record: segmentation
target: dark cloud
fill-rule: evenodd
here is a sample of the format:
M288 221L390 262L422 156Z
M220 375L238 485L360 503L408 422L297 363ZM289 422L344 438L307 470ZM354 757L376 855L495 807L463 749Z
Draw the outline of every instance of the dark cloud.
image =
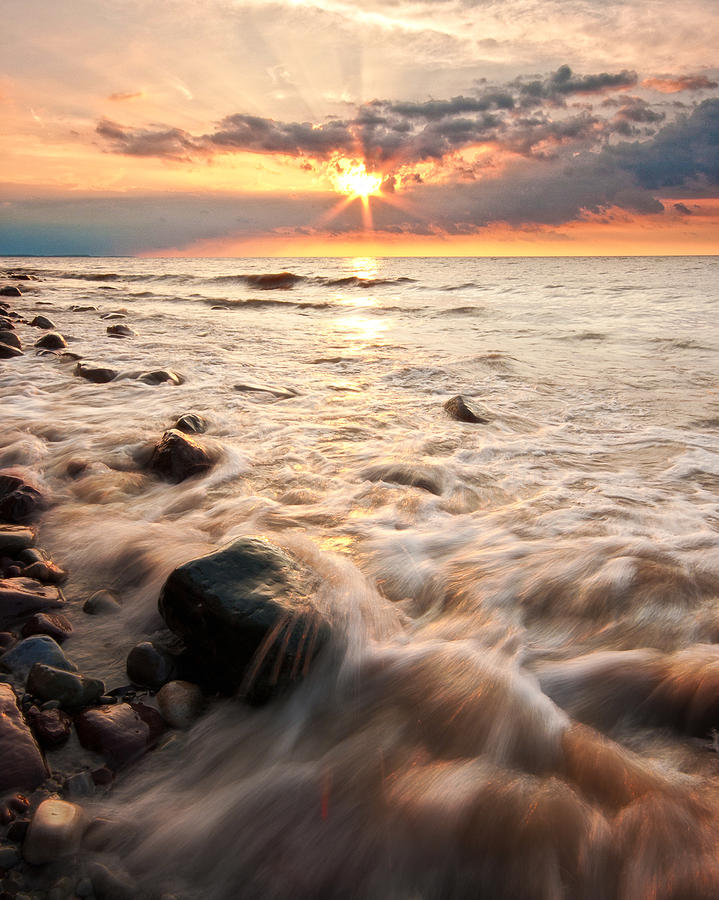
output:
M223 149L233 149L264 153L278 153L293 156L309 155L321 157L327 157L339 149L351 146L354 138L346 122L335 120L316 125L309 123L284 123L265 118L241 114L236 114L227 117L220 122L219 130L200 139L204 146L210 144Z
M673 209L677 212L682 215L692 215L692 212L684 203L678 202L673 205Z
M593 94L633 87L637 82L637 72L626 70L614 74L606 73L577 76L568 65L563 65L545 79L526 82L518 81L519 92L525 105L535 105L547 100L563 103L568 96L575 94Z
M714 89L719 87L719 82L710 79L704 75L686 75L684 76L664 76L647 78L642 81L642 86L656 90L663 93L674 93L684 91L694 91Z
M144 156L159 157L180 160L187 160L205 151L203 139L198 139L178 128L159 126L137 129L129 129L108 119L102 119L96 128L96 133L104 138L114 152L132 156Z
M457 96L449 100L431 100L420 103L394 103L387 106L390 112L409 119L417 118L431 120L436 120L456 115L470 113L487 111L493 108L507 110L513 109L515 104L514 98L511 93L505 92L488 93L478 97Z

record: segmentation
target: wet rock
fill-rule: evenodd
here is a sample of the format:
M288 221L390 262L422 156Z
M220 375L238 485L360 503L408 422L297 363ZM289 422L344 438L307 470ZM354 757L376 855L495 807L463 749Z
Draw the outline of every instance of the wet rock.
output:
M113 320L122 319L126 318L126 314L119 312L112 312L104 314L99 317L103 320Z
M177 483L211 468L212 463L207 452L198 442L177 430L172 429L165 432L163 436L154 449L148 465L149 469L167 480Z
M64 606L64 600L58 588L54 586L44 585L37 581L21 577L0 579L0 628L10 628L17 620L34 613Z
M77 305L71 305L70 310L76 312L96 311L98 310L97 306L93 305Z
M34 579L49 584L59 584L64 582L67 578L67 573L55 564L50 561L36 561L25 567L21 573L23 577Z
M0 520L13 524L20 524L34 517L47 505L47 501L40 487L35 483L19 469L8 469L0 473Z
M78 362L73 371L73 374L94 383L106 383L111 381L118 375L117 371L106 367L100 367Z
M102 615L113 614L119 612L121 608L119 601L113 593L107 590L99 590L91 595L83 605L83 610L86 614L93 615Z
M81 808L75 804L51 798L42 802L38 807L31 821L22 849L25 860L32 865L40 865L54 862L76 852L79 848L86 825L86 818Z
M201 688L197 685L183 680L177 680L166 683L157 694L157 700L162 716L171 727L181 729L187 729L195 722L202 712L204 704L204 698Z
M297 392L289 388L278 388L270 386L251 383L242 383L234 385L234 389L240 392L247 393L262 393L270 395L278 399L290 399L297 396Z
M64 362L69 362L81 360L83 357L82 355L76 352L68 351L59 354L59 359Z
M164 730L164 723L160 715L153 709L142 704L122 704L86 710L76 717L75 722L80 743L85 747L102 755L112 769L117 769L137 758L154 745Z
M174 661L170 655L146 640L136 645L129 653L126 662L127 675L132 683L155 690L159 688L171 679L175 673Z
M99 862L91 862L88 867L88 871L92 884L93 893L98 900L135 900L142 895L137 884L124 872L114 871Z
M72 727L72 721L69 715L59 709L36 710L30 709L29 715L30 725L39 745L45 750L54 750L63 746L69 738Z
M18 554L27 549L33 547L36 539L35 530L26 526L0 525L0 554L5 555L5 554L20 558Z
M63 786L66 795L72 799L79 799L93 796L95 792L95 783L90 772L84 771L75 774L67 778Z
M106 330L109 336L120 338L128 338L137 336L137 332L130 327L124 324L118 324L116 325L108 326Z
M46 635L36 635L24 639L0 656L0 668L13 673L16 677L25 678L36 663L40 663L67 671L76 671L76 666L67 659L60 646L50 637ZM42 699L51 699L49 696Z
M446 401L443 407L449 414L453 418L459 421L470 423L486 424L489 420L479 415L469 407L461 395L458 395Z
M16 642L15 638L13 634L9 632L0 632L0 651L7 649L11 646Z
M20 711L15 694L9 685L0 683L0 794L13 790L33 790L44 781L48 774L38 746Z
M194 413L187 413L178 418L173 427L187 434L195 434L204 433L207 429L207 422L201 415Z
M21 292L17 287L13 286L3 286L0 290L0 296L7 297L18 297L22 296Z
M27 637L44 634L49 636L59 643L61 643L72 633L73 629L69 620L63 615L56 613L35 613L29 620L25 622L22 628L21 633L23 637Z
M16 843L21 843L24 841L29 825L29 820L23 819L15 819L9 826L7 830L7 839Z
M285 551L261 538L243 538L209 555L191 561L174 570L165 583L159 601L159 610L170 629L183 640L198 663L202 678L217 691L230 692L237 688L252 701L264 701L302 675L329 637L329 625L312 600L318 578Z
M22 350L22 346L19 338L15 332L10 330L4 330L0 330L0 343L17 349Z
M164 383L169 383L177 385L184 383L184 378L180 375L172 370L159 369L140 374L136 379L148 385L158 385Z
M0 845L0 870L8 870L13 868L20 863L20 855L15 847L11 845Z
M96 702L105 690L105 685L101 680L89 677L46 664L37 664L32 667L28 677L26 688L31 695L43 701L56 700L65 708L70 709L79 708Z
M0 343L0 359L9 359L20 356L20 355L24 355L22 351L17 348L4 343Z
M39 315L34 317L30 324L31 326L43 329L50 330L54 330L56 327L52 321L46 317L41 315Z
M48 332L36 341L34 345L37 348L55 350L67 348L67 342L63 336L56 332Z
M436 495L441 495L443 490L443 477L441 468L411 463L382 463L367 468L362 473L363 477L374 482L384 481L384 482L415 487Z

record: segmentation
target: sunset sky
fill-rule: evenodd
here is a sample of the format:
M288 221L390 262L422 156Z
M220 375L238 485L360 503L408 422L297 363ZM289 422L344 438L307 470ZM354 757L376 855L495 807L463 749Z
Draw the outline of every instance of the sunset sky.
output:
M185 255L531 255L719 253L719 3L715 0L285 0L65 0L5 0L0 41L0 254Z

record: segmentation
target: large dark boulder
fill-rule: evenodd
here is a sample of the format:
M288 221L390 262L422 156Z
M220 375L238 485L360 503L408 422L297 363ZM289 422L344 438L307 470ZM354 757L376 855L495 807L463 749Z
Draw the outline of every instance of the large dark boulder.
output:
M16 333L12 330L6 329L2 329L0 332L0 343L10 347L14 347L15 349L22 350L22 345L20 340Z
M167 430L154 449L148 465L151 471L170 481L177 483L187 478L205 471L212 467L212 462L208 453L196 440L175 429Z
M58 588L54 586L44 585L32 579L21 577L0 579L0 629L11 627L18 621L34 613L63 606L65 602ZM38 633L50 633L44 630Z
M0 296L13 297L18 297L22 296L21 292L17 287L13 286L3 286L0 290Z
M305 674L314 658L328 639L330 631L327 621L319 612L313 598L317 585L317 577L284 550L261 538L243 538L209 555L191 561L174 570L165 583L159 601L159 610L171 630L183 640L196 663L195 680L224 693L237 692L253 702L263 702Z
M0 794L10 791L32 791L42 783L48 775L45 764L37 744L19 709L14 692L9 685L0 683Z
M40 488L29 480L18 470L7 470L0 473L0 521L16 524L25 522L46 506L46 500Z
M8 359L17 357L21 355L24 355L23 352L16 347L0 342L0 359Z

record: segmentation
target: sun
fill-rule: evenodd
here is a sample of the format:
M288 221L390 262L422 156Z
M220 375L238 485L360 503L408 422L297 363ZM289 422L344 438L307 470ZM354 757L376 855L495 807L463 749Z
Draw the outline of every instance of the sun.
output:
M337 191L352 197L366 198L380 193L382 182L382 176L377 173L367 171L364 163L360 163L341 168L333 177L333 183Z

